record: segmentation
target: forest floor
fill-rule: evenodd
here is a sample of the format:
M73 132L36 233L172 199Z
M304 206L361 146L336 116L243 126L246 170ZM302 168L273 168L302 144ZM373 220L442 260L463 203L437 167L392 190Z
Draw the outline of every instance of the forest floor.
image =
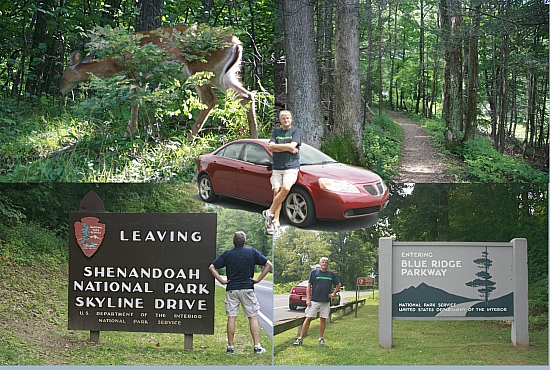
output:
M451 174L449 169L453 160L448 156L442 153L433 145L431 137L426 133L425 129L407 118L405 114L393 111L387 111L386 113L403 128L403 145L402 154L398 169L400 174L391 180L397 183L450 183L455 182L455 176Z

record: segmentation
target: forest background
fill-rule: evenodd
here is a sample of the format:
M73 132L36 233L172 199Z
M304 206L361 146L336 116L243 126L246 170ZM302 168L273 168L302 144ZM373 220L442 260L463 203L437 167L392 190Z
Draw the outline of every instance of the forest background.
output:
M77 50L88 52L97 26L133 31L176 25L200 23L218 27L229 27L244 43L242 78L246 87L255 93L261 136L268 136L281 108L293 110L296 124L304 131L304 140L342 161L384 170L392 159L384 152L372 154L378 146L390 147L396 139L372 143L376 118L385 109L403 110L422 118L433 118L442 122L438 132L449 152L483 167L495 167L491 150L528 159L537 168L548 168L548 7L541 2L456 1L324 0L313 1L281 0L216 2L209 0L170 1L152 0L63 1L45 0L16 2L0 4L0 172L6 181L119 181L191 180L195 155L247 134L246 114L230 97L223 100L211 116L199 139L191 145L185 136L202 107L191 85L166 76L141 96L144 105L140 111L140 135L132 141L122 139L129 115L128 96L114 81L92 81L63 100L59 95L59 83L70 52ZM511 176L503 181L533 181L533 176ZM117 35L106 31L101 36ZM488 139L489 147L480 143Z

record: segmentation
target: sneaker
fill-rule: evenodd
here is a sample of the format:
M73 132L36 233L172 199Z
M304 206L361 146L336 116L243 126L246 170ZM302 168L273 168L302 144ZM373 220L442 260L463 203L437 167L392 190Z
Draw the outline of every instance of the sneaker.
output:
M298 346L302 345L302 343L303 339L301 338L297 338L295 342L293 344L294 346Z
M273 234L274 230L273 222L273 218L274 216L269 213L269 210L264 210L262 213L263 218L264 216L265 222L265 226L268 234Z
M318 343L322 345L325 345L326 343L324 339L324 337L323 339L322 337L318 339Z
M272 226L273 224L273 232L272 234L277 237L281 236L281 234L280 223L277 221L273 221Z
M231 355L235 354L234 353L234 347L230 346L227 346L226 353L226 354Z
M264 348L260 345L261 346L255 346L254 349L254 353L257 354L262 354L266 352L266 349Z

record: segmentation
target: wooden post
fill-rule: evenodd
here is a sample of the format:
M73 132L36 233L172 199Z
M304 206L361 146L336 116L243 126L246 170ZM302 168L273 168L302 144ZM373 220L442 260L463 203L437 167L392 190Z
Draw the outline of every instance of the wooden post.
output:
M193 334L184 334L184 350L189 351L193 351Z
M96 213L101 212L105 212L104 205L102 201L96 193L91 191L85 195L80 204L79 208L79 212L91 212ZM98 331L90 331L90 341L96 343L94 344L99 344L100 332Z

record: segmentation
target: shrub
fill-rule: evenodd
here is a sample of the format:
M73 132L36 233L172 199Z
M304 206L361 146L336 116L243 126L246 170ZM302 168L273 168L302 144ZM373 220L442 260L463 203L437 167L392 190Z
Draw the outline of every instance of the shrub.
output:
M402 148L402 131L401 127L385 114L382 114L374 117L372 123L365 125L363 132L363 142L366 167L372 170L378 174L385 180L389 180L392 175L398 174L398 169L399 158Z
M22 223L14 227L7 227L0 224L0 265L10 265L34 267L42 264L57 265L68 260L68 253L67 240L56 235L54 231L49 230L42 227L36 223L33 222L29 223Z
M544 182L548 182L548 174L534 169L524 161L518 158L503 155L494 149L490 141L480 138L474 138L476 139L464 142L458 153L464 158L464 162L468 168L468 174L473 181L498 183L517 182L523 183Z

